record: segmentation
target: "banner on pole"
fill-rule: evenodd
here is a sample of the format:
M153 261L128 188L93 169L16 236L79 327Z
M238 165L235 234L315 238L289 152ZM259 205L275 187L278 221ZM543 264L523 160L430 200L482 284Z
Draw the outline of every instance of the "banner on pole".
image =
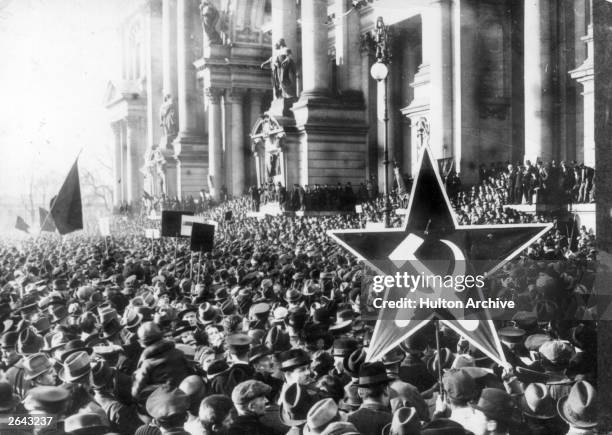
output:
M183 215L181 218L181 236L186 237L190 237L192 232L192 228L194 223L205 223L204 217L199 216L195 216Z
M108 217L102 217L98 219L99 228L101 236L106 237L107 237L111 235L110 224L110 218Z
M181 227L182 221L181 219L183 215L193 216L193 212L187 211L179 211L163 210L161 216L161 237L181 237Z

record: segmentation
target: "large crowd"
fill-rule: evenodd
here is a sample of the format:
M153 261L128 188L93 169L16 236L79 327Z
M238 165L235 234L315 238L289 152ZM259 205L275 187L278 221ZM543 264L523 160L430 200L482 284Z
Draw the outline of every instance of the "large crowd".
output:
M373 320L362 317L370 270L329 239L327 230L363 227L368 220L382 220L384 201L377 193L363 202L363 212L319 217L247 217L253 206L252 195L227 201L199 212L218 222L213 251L192 256L187 238L150 239L143 230L160 224L145 216L115 218L110 239L75 233L58 243L56 238L43 236L19 242L4 241L0 246L0 347L2 354L0 390L0 434L18 434L278 434L542 434L592 434L596 425L597 340L593 288L597 259L593 235L583 227L570 234L559 226L488 280L486 290L491 296L515 301L517 308L508 321L508 313L492 312L509 365L501 367L448 328L442 327L438 353L433 326L425 327L377 362L365 362L365 352L372 334ZM461 223L507 223L545 220L503 208L507 201L503 189L490 189L489 178L473 189L452 196ZM7 426L8 416L55 416L48 427ZM394 207L405 205L407 197L394 192ZM390 224L400 226L402 217L394 214ZM226 211L232 211L233 220L224 219Z

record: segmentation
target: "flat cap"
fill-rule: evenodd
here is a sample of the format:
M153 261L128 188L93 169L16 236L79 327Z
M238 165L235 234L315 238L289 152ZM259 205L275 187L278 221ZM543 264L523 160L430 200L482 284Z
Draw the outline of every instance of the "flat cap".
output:
M253 380L247 380L237 385L232 392L232 400L235 405L244 405L259 397L265 396L271 392L271 387L261 381Z
M165 385L156 389L149 397L146 402L146 409L148 414L155 419L162 419L181 414L186 413L189 405L188 397L181 389L171 389L169 386Z

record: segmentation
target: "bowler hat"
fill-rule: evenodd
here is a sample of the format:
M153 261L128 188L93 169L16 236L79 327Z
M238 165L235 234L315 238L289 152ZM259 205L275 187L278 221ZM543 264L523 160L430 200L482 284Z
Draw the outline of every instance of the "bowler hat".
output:
M586 381L580 381L573 385L568 395L559 399L557 403L557 409L562 419L572 426L577 428L584 429L595 427L597 424L597 413L596 392L593 386Z

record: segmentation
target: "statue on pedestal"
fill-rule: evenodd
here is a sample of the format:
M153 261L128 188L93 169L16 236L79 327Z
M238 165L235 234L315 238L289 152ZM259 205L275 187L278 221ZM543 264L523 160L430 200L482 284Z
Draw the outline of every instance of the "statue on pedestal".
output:
M164 101L160 107L159 116L160 114L160 124L163 130L163 134L161 142L161 146L164 148L168 148L178 133L178 119L176 107L173 98L171 94L166 94L164 97Z
M285 41L281 38L274 46L274 53L268 60L261 64L261 69L270 64L274 98L295 98L297 93L296 88L296 65L293 59L291 50L286 45Z
M202 0L200 7L200 14L201 16L203 29L208 41L208 44L222 44L222 40L221 36L215 27L219 19L220 15L219 11L216 8L210 1L206 0Z
M416 134L418 141L417 146L419 151L425 145L429 144L430 129L428 120L424 117L420 117L416 123Z
M155 165L155 170L159 184L159 194L166 194L166 161L160 149L156 148L153 153L152 159Z

